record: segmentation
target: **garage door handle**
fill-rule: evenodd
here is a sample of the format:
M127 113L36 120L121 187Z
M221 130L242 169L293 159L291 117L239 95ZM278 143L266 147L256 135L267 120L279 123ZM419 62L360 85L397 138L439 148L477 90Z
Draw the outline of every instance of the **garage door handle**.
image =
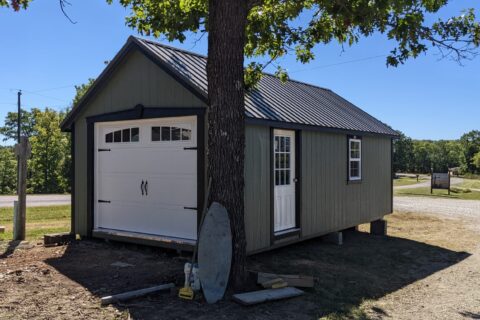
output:
M198 210L198 208L196 207L184 207L185 210Z
M145 185L145 195L148 196L148 180L146 180Z
M144 194L144 181L142 180L140 188L141 188L141 193L143 197Z

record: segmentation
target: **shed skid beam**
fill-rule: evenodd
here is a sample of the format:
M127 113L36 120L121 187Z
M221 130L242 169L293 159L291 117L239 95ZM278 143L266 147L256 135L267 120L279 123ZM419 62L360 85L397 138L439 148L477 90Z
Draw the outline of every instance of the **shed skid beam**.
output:
M370 233L373 235L387 236L387 221L383 219L379 219L379 220L372 221L370 224Z

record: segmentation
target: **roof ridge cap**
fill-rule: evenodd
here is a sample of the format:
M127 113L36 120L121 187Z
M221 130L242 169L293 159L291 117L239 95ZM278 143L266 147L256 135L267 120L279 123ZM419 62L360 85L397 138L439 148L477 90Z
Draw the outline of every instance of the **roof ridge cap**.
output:
M157 41L152 40L132 35L130 37L134 38L136 41L145 42L146 42L153 45L158 46L176 51L181 52L185 54L191 55L199 57L206 59L209 57L205 55L204 55L194 52L178 48L171 45L164 44Z

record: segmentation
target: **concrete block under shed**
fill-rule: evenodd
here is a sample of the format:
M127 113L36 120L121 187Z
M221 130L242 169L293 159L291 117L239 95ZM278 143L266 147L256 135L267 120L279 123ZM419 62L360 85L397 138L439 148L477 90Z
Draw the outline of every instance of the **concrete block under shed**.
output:
M343 234L340 230L339 232L333 232L323 236L322 239L324 241L333 244L338 245L342 245L343 243Z
M62 245L68 243L72 240L74 240L74 238L72 234L68 233L58 233L54 234L45 234L44 237L44 246L49 246Z
M377 220L373 221L370 224L370 233L373 235L387 236L387 221L382 219Z

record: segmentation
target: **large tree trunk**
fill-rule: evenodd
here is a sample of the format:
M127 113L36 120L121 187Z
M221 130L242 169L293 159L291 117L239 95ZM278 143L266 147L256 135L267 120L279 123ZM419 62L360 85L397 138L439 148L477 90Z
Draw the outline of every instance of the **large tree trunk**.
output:
M209 101L208 120L209 127L208 134L208 172L212 180L210 200L219 202L229 211L233 240L233 255L231 279L234 288L241 288L245 278L246 247L244 217L244 160L245 138L244 89L244 72L243 68L244 58L245 30L247 15L247 5L246 0L209 0L209 20L208 61L207 68Z

